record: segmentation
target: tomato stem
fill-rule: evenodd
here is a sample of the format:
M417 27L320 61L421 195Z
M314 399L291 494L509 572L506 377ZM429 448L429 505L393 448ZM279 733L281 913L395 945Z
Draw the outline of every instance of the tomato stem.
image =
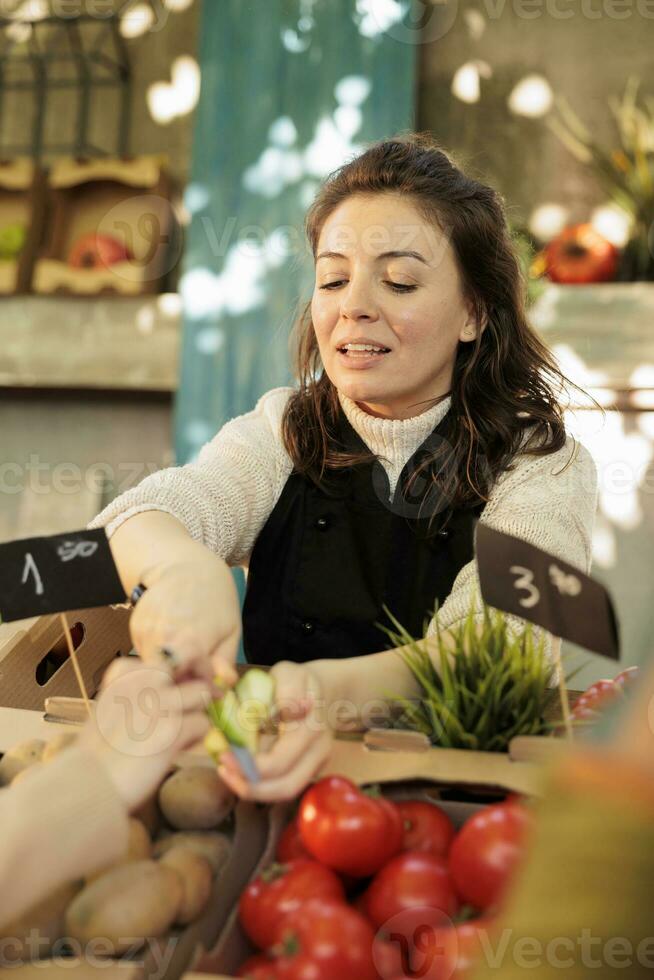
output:
M261 879L267 884L277 880L285 874L286 874L288 868L287 864L275 862L261 873Z

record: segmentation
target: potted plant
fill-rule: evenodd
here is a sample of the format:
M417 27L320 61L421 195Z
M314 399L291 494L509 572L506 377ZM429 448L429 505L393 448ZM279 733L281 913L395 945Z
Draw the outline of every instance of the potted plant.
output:
M586 164L610 198L630 218L630 231L629 238L618 259L614 279L623 282L654 281L654 98L639 95L640 81L632 77L628 82L621 100L614 97L608 101L615 123L617 137L614 145L607 147L600 145L563 96L556 97L556 111L546 120L550 129L579 161Z

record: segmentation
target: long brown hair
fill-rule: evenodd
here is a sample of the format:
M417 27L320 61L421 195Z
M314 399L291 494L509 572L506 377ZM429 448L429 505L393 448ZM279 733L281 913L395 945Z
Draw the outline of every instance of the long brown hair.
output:
M447 460L439 451L426 458L412 477L428 471L430 479L453 505L466 506L486 500L497 475L509 468L517 450L538 456L553 453L565 445L566 435L559 395L567 383L549 351L528 323L526 316L526 285L508 227L502 198L494 189L466 175L430 135L411 132L372 144L367 150L329 175L306 214L305 231L315 259L320 234L327 217L350 195L395 192L408 197L424 218L447 232L459 269L465 298L471 303L478 325L486 321L486 327L472 343L459 343L452 378L451 407L447 415ZM293 328L295 371L300 388L289 400L282 422L283 439L296 471L323 487L329 471L374 460L372 453L352 454L339 443L337 423L339 407L337 390L324 372L308 303Z

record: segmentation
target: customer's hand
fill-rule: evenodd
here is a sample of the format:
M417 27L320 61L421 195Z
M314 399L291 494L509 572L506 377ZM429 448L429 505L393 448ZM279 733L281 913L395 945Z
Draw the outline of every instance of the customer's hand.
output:
M179 752L201 740L210 726L205 710L210 696L210 687L205 681L189 680L175 685L166 669L142 663L138 658L122 658L113 662L105 674L93 718L88 721L80 736L80 745L90 750L112 781L128 810L133 810L156 790Z
M234 667L241 634L241 618L238 594L231 572L223 560L200 544L189 541L185 543L184 558L145 571L142 582L147 588L133 612L130 625L132 639L139 655L149 663L166 664L161 650L171 651L167 666L176 668L178 677L195 676L211 682L215 675L221 676L224 682L231 685L238 679Z
M271 671L275 679L276 701L279 723L279 735L273 745L254 757L261 779L256 783L250 783L244 777L234 757L226 753L218 770L221 777L238 796L245 799L269 802L293 799L301 792L321 768L329 756L332 742L332 733L327 723L324 697L321 683L316 673L305 665L283 661L274 666Z

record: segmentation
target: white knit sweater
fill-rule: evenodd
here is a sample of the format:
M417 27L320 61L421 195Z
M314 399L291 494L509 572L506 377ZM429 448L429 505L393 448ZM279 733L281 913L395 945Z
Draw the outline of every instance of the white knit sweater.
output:
M294 389L285 387L271 390L260 398L254 410L229 421L201 450L196 460L183 466L165 469L146 478L142 483L118 497L90 523L90 527L106 527L109 536L127 519L140 512L156 509L170 513L184 525L192 537L220 555L229 565L246 567L258 535L271 513L293 468L281 438L281 418L288 399ZM566 445L560 451L543 457L517 456L514 469L499 476L481 518L488 526L523 539L588 572L591 564L591 538L597 504L597 470L588 450L568 436ZM350 399L339 393L340 402L350 423L370 449L378 455L388 475L391 495L407 460L450 409L450 398L413 419L389 420L369 415ZM466 617L473 602L479 611L481 599L475 560L461 568L451 592L436 615L441 629L453 626ZM434 633L437 624L433 619L427 634ZM516 629L523 621L509 618Z

